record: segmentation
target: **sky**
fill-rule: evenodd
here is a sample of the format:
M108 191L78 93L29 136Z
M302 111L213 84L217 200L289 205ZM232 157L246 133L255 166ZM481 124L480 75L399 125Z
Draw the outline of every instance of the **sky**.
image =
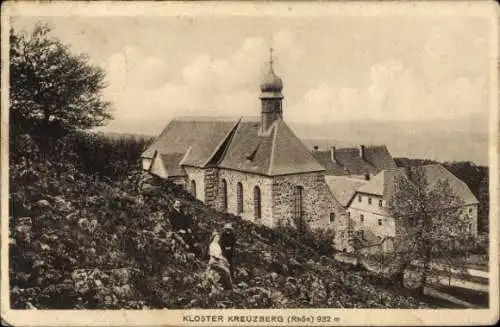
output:
M112 102L114 119L102 130L126 133L157 134L175 116L256 116L260 114L259 90L260 80L268 68L269 47L274 47L274 70L284 81L284 120L317 123L371 119L379 121L401 120L451 119L471 115L489 115L489 96L492 30L491 21L477 15L462 15L362 16L350 15L330 17L216 16L132 16L14 17L11 22L16 30L29 32L35 22L43 21L53 28L52 35L67 43L75 53L87 53L92 63L105 68L108 86L102 97Z

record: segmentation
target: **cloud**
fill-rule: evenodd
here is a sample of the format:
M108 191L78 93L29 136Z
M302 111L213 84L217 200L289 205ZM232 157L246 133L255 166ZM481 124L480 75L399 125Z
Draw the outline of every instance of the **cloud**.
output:
M484 52L485 38L479 33L457 25L443 24L431 29L427 39L419 50L406 58L390 58L373 63L367 71L353 72L353 83L346 85L342 76L330 75L321 70L321 65L311 64L314 49L304 49L293 33L284 30L276 31L270 40L259 37L249 37L241 40L233 50L223 56L218 57L207 53L201 53L173 70L172 65L166 58L151 55L138 48L127 47L109 56L105 66L110 86L105 96L114 102L116 119L107 128L116 131L125 125L130 132L158 133L173 116L203 115L254 116L260 114L259 86L262 75L267 71L268 45L275 47L275 69L284 79L285 106L284 115L288 121L303 121L316 122L363 119L386 120L412 120L456 117L486 110L487 92L485 72ZM305 81L299 80L303 73ZM147 122L146 127L139 122Z
M262 38L247 38L242 41L239 47L225 58L215 58L207 54L200 54L179 70L181 78L177 81L168 80L164 73L166 64L163 59L146 55L138 49L129 47L109 57L105 65L110 86L106 92L106 97L114 102L116 119L109 124L108 129L115 129L119 126L131 126L130 122L134 120L143 120L150 116L158 117L149 130L156 134L173 116L217 115L234 116L257 116L260 112L259 87L262 74L267 71L268 43ZM273 36L272 44L277 47L276 56L292 67L301 58L302 52L296 44L292 35L283 30ZM145 129L138 124L138 129Z

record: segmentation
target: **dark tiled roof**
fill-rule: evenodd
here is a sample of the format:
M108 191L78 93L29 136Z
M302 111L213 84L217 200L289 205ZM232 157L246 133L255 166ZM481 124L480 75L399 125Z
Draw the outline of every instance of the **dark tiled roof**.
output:
M370 163L379 170L389 169L393 169L398 168L394 160L390 154L385 144L380 146L366 146L364 150L365 160Z
M323 171L324 169L314 158L309 151L290 129L283 120L278 120L272 126L267 134L263 135L259 135L260 127L260 123L255 121L241 121L238 126L223 158L218 166L224 168L267 175L272 176L277 175L292 174L308 172Z
M325 174L338 176L345 175L355 175L376 174L385 169L393 169L397 167L386 146L383 145L379 146L364 146L364 156L361 158L360 149L352 147L348 148L338 148L334 149L334 158L332 158L332 150L322 151L313 151L313 155L316 159L326 170Z
M340 165L348 170L349 174L354 175L374 174L378 172L378 169L366 161L361 158L360 154L360 150L357 148L341 148L339 149L335 149L335 159Z
M182 163L185 165L203 167L216 151L237 123L239 121L234 118L208 118L193 117L189 118L177 118L171 121L153 143L142 155L141 157L152 158L156 149L161 155L179 153L186 153L189 149L189 152L184 159Z
M296 173L308 172L325 171L324 167L319 164L314 158L308 149L283 120L278 120L275 124L275 138L273 144L273 149L271 166L269 170L269 175L291 174Z
M315 159L326 169L325 174L328 175L340 176L349 174L347 170L340 166L339 164L332 160L330 151L313 151L312 154Z

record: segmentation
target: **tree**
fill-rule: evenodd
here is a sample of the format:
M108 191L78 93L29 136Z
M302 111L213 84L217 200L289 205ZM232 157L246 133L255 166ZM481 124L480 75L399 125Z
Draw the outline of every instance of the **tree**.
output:
M457 252L469 239L467 228L468 221L464 217L462 210L462 202L453 191L447 180L439 180L431 184L427 180L425 170L421 167L407 168L408 174L402 174L395 179L395 191L388 204L390 213L396 220L396 235L395 250L389 261L395 271L395 277L404 286L405 271L411 267L413 277L417 277L417 287L422 294L428 278L434 272L433 267L437 262L451 264L455 263L458 259Z
M69 48L58 39L49 36L51 30L48 26L38 23L30 35L18 33L11 28L10 33L10 116L11 132L14 136L24 133L29 133L46 141L52 136L58 137L74 130L83 130L104 125L106 121L112 118L110 114L111 104L102 99L102 91L106 87L104 70L90 63L89 59L85 54L74 55Z

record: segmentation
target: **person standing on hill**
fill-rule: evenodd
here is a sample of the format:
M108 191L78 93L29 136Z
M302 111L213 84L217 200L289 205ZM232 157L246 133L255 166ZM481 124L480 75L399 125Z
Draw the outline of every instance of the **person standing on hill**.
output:
M179 234L190 248L194 247L193 246L192 228L193 220L191 216L184 213L182 209L182 205L180 201L176 200L173 205L173 209L169 216L169 220L172 226L173 231Z
M234 266L233 262L234 248L236 241L232 224L228 223L224 225L223 233L220 236L220 245L222 252L223 256L227 259L229 266L231 277L234 277Z
M208 252L209 256L209 260L206 273L211 281L215 284L220 283L226 289L232 289L232 281L229 266L227 259L223 254L223 250L221 248L221 242L220 236L218 232L214 231L211 237Z

